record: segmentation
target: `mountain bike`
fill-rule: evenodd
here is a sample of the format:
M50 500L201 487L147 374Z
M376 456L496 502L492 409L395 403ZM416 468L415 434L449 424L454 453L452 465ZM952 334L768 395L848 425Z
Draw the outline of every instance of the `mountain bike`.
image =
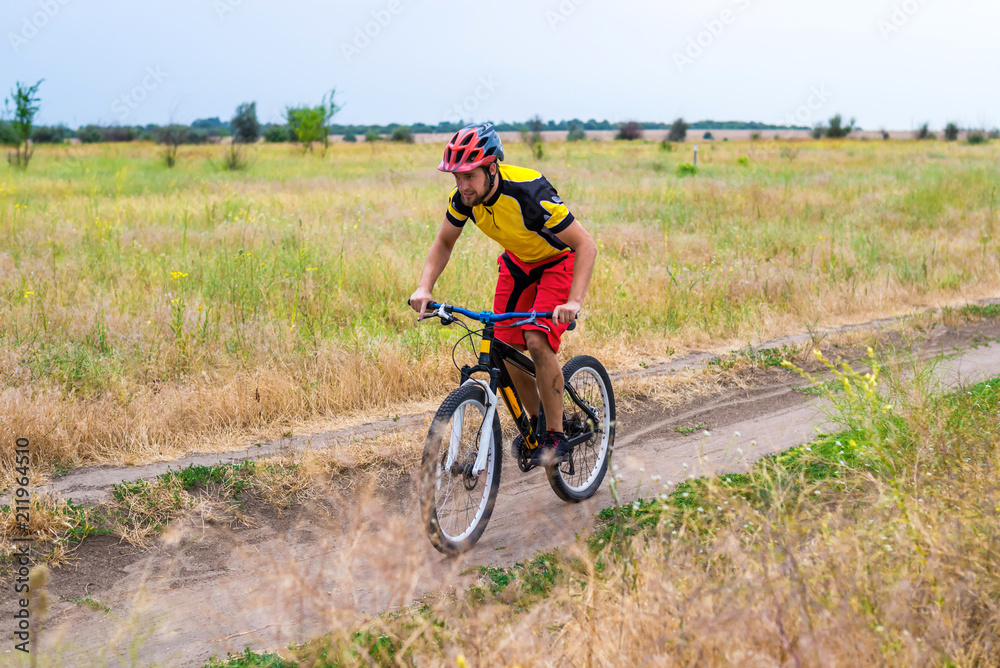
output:
M501 399L506 406L522 439L512 444L512 454L523 474L535 468L530 462L532 451L540 445L540 435L545 433L544 411L540 415L534 430L506 366L510 365L534 377L536 369L530 357L493 336L497 327L533 324L540 318L553 318L553 313L508 313L476 312L455 306L431 302L427 318L438 318L442 325L458 324L468 332L456 342L452 357L463 339L479 337L478 364L460 367L460 386L449 394L435 414L424 447L419 482L422 521L432 545L443 554L454 555L470 550L483 534L492 513L500 481L502 457L502 435L497 411ZM605 477L613 449L615 430L615 401L611 380L601 362L590 356L577 356L568 361L562 368L565 383L563 429L572 451L564 459L544 468L552 490L562 501L577 502L593 497ZM472 329L456 316L461 315L483 325L483 329Z

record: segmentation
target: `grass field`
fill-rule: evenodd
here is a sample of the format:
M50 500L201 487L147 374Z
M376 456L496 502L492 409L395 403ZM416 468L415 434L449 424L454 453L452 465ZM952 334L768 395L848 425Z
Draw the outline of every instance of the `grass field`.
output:
M40 147L27 173L7 170L0 179L0 294L4 304L0 330L0 438L29 437L38 474L98 463L138 463L197 450L233 448L254 434L270 435L354 413L384 414L402 403L439 398L456 379L449 351L458 334L430 323L418 326L405 306L442 216L452 180L435 170L440 147L425 145L334 145L322 156L279 145L253 148L249 170L234 173L222 170L219 146L182 149L176 169L166 169L152 144ZM586 351L621 369L692 346L715 347L957 300L996 295L1000 285L1000 246L995 235L1000 197L995 171L1000 148L936 142L762 142L702 144L697 176L678 176L678 166L691 158L651 143L588 142L545 145L546 159L536 163L521 145L511 145L507 161L543 170L598 242L600 253L581 327L568 341L567 355ZM436 297L475 308L490 306L498 249L484 236L468 230L435 292ZM2 451L0 471L11 470L8 450Z

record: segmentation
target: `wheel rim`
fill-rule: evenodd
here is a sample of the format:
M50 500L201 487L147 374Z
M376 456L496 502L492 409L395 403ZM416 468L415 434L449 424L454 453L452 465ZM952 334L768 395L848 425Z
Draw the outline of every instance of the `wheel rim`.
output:
M575 372L569 380L581 401L590 408L601 421L600 432L586 442L578 445L573 449L572 457L574 474L570 475L570 465L566 462L560 464L557 470L567 488L574 492L582 492L588 489L600 474L608 453L612 430L608 389L596 371L589 367L582 367ZM573 429L589 431L586 415L565 392L564 397L564 418L571 430L566 434L568 439L576 435L572 433Z
M447 540L458 543L469 537L481 521L488 504L495 463L495 448L490 448L486 468L477 476L471 476L471 470L478 453L479 441L485 421L486 409L480 401L469 399L458 406L452 414L452 418L442 431L435 473L435 508L440 531Z

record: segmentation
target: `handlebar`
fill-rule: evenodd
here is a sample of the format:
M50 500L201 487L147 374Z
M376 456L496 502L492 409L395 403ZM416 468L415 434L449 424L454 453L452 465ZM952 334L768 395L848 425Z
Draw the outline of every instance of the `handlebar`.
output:
M476 312L463 308L457 306L430 302L427 308L436 311L442 311L447 314L456 313L479 321L484 324L502 322L509 320L516 319L536 318L549 319L553 318L554 312L516 312L500 314L495 314L489 311L484 311ZM431 318L435 314L428 313ZM406 302L410 306L410 299Z

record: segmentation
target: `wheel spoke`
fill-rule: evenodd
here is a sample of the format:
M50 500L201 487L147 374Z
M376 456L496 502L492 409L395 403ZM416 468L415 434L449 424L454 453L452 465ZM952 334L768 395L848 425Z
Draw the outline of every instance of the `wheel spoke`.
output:
M582 366L573 373L567 384L573 391L564 393L564 427L568 438L588 434L590 438L574 446L570 460L560 465L557 472L563 483L571 492L584 493L601 473L608 455L609 435L605 427L610 422L611 412L609 391L595 370L588 366ZM593 424L592 416L596 417L601 424Z
M488 481L494 465L494 452L490 451L486 469L475 479L471 478L469 471L477 456L487 410L481 401L467 400L455 408L450 415L450 424L440 426L440 446L444 451L440 457L436 473L438 483L435 490L434 506L440 530L447 540L457 542L462 540L474 530L481 520L490 494L490 483L481 484L484 475Z

